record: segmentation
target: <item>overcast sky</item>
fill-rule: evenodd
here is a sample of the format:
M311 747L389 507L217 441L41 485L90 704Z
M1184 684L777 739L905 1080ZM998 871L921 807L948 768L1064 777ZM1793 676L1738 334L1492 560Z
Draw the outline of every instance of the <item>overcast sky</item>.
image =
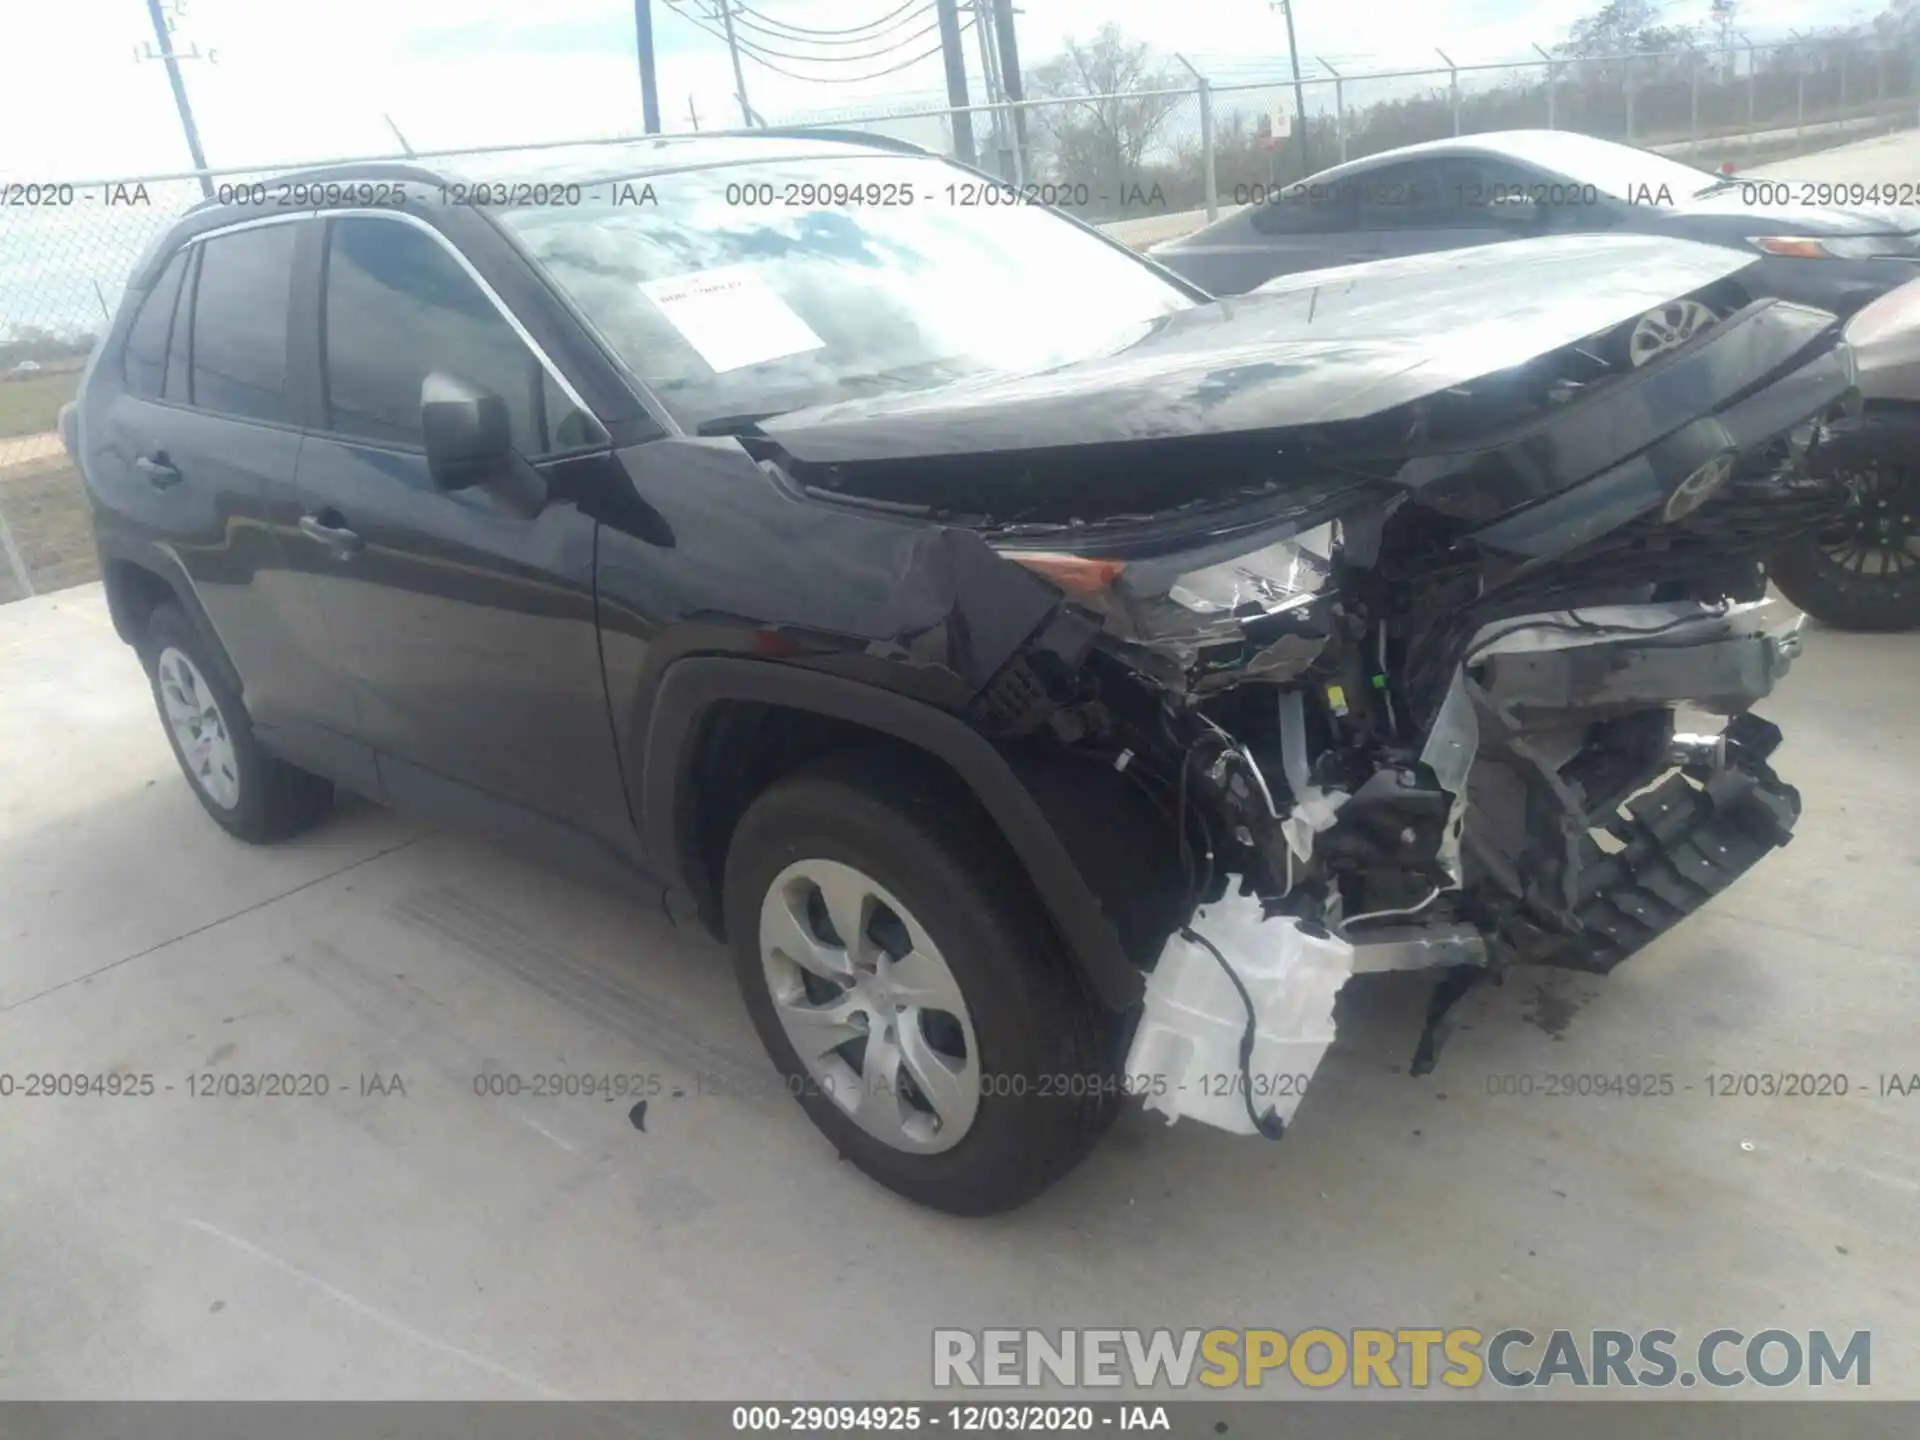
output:
M214 54L183 65L209 161L214 165L267 165L393 150L389 113L417 149L626 133L640 129L631 0L175 0L177 46ZM135 54L153 36L144 0L11 0L0 94L0 175L12 179L102 179L177 170L189 164L162 66ZM1595 0L1296 0L1300 48L1345 70L1425 64L1437 45L1461 62L1524 55L1531 41L1552 45ZM1285 23L1266 0L1019 0L1019 34L1026 64L1037 65L1069 35L1089 35L1106 19L1165 53L1180 51L1222 80L1269 78L1285 72ZM707 127L739 123L725 46L659 0L654 0L661 98L669 128L686 128L689 99ZM791 79L748 61L746 83L756 107L776 120L937 95L943 81L935 58L883 78L837 85ZM1786 26L1866 18L1881 6L1840 0L1741 0L1742 25L1757 39L1783 34ZM898 10L908 0L744 0L774 22L827 28L863 24ZM1675 0L1666 13L1676 20L1704 17L1707 0ZM878 63L791 68L856 75L881 67ZM907 59L932 42L913 41L894 58Z

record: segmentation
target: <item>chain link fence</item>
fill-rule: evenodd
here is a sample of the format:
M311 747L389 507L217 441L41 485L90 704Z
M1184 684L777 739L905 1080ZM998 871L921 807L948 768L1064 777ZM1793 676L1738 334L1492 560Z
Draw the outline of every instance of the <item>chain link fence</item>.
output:
M98 573L90 522L80 482L56 430L59 408L72 398L97 337L103 333L140 253L202 194L196 178L59 183L22 185L0 209L0 602L80 583Z
M842 128L884 135L964 159L1137 245L1181 233L1232 207L1235 195L1287 183L1335 164L1420 141L1512 128L1561 128L1656 149L1711 167L1781 158L1920 123L1920 45L1827 37L1817 42L1516 62L1346 75L1324 65L1299 83L1214 85L1193 69L1165 71L1154 88L983 105L855 112L790 128ZM235 185L297 167L17 186L0 208L0 601L93 579L95 559L85 498L57 432L57 419L140 254L210 185ZM537 171L540 146L525 148L529 171Z

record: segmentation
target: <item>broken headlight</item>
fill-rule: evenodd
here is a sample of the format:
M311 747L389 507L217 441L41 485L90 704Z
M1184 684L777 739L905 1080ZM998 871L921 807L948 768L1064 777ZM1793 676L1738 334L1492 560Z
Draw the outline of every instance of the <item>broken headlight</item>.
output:
M1337 534L1333 522L1244 549L1245 540L1172 555L1120 561L1046 552L1002 550L1004 557L1048 577L1076 601L1100 613L1110 634L1175 660L1184 671L1234 669L1238 678L1284 679L1310 663L1324 642L1324 631L1311 622L1289 623L1328 584Z

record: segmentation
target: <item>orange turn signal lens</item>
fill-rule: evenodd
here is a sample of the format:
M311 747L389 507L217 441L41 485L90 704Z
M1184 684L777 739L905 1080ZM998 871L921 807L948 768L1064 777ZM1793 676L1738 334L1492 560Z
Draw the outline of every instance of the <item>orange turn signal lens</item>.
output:
M1831 252L1820 239L1808 237L1756 237L1751 242L1768 254L1795 258L1830 258Z
M1105 591L1124 571L1125 562L1053 552L1032 552L1004 550L999 553L1006 559L1027 568L1049 580L1070 596L1092 598Z

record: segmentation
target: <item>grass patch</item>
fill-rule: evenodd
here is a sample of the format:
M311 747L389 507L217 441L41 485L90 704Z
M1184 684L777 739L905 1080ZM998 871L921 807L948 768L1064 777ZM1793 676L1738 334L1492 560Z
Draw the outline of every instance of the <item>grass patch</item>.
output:
M59 407L73 398L83 371L77 367L72 369L11 378L0 378L0 438L36 434L56 430Z
M62 589L98 578L99 572L90 512L78 471L63 456L40 463L0 470L0 515L27 570L35 593ZM21 598L19 588L4 557L0 555L0 599Z

